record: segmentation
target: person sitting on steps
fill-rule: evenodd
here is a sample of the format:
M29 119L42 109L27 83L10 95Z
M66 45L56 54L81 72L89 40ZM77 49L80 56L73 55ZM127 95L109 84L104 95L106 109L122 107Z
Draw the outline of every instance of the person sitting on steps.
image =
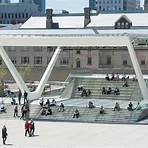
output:
M59 112L64 112L64 104L62 102L59 107Z
M92 101L89 101L88 106L90 108L95 108L95 107Z
M130 102L127 108L129 111L133 111L133 106L132 102Z
M120 111L120 106L118 102L116 102L114 109L114 111Z
M111 94L112 90L110 86L107 91L107 95L110 94Z
M102 105L100 109L100 114L104 114L105 112L104 107Z
M79 110L77 108L74 113L73 118L79 118Z
M120 95L120 91L118 87L116 87L114 91L114 95Z
M102 94L107 94L107 92L104 86L102 89Z
M124 82L123 87L128 87L129 86L127 81L125 81L125 84Z
M110 80L108 72L105 77L105 79L109 81Z

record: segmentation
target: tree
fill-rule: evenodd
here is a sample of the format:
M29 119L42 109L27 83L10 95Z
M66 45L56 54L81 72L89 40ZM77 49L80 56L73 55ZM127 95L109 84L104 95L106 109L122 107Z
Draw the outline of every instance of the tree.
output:
M0 96L4 96L4 87L5 89L4 84L4 79L3 81L5 74L6 76L7 72L6 68L5 68L1 66L0 67L0 83L1 81L0 88Z
M27 78L25 77L28 76L30 74L31 70L31 66L29 64L25 64L21 66L19 71L23 79Z

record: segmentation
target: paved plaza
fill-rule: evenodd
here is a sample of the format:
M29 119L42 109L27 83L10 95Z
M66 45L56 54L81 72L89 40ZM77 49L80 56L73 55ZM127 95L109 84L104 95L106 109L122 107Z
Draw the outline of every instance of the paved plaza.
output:
M2 127L4 123L6 125L8 130L8 134L7 145L5 146L2 145L2 139L0 144L0 148L10 147L11 148L147 148L147 142L148 126L146 125L131 125L113 124L115 125L109 124L98 124L80 123L76 123L54 122L35 122L36 127L35 136L33 137L25 137L24 134L24 121L20 120L0 120L0 127Z

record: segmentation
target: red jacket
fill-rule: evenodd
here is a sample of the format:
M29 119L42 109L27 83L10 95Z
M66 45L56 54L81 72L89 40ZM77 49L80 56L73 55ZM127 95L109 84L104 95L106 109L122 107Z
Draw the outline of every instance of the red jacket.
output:
M30 128L30 124L27 120L25 123L25 129L29 129Z

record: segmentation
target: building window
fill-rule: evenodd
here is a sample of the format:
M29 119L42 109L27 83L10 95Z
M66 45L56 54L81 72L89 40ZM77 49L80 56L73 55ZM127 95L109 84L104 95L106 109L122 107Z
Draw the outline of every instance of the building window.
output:
M145 65L145 60L143 60L145 59L141 60L141 65Z
M26 18L28 18L28 13L26 13Z
M14 64L18 63L16 61L16 57L11 57L11 60L13 64Z
M25 17L23 12L22 14L22 18L24 18Z
M14 18L14 14L12 12L11 17Z
M69 58L61 58L60 60L60 64L63 65L68 65L69 63Z
M47 52L54 52L54 47L47 47Z
M107 65L111 65L111 56L107 56Z
M5 12L5 18L7 18L7 14Z
M17 13L15 13L15 18L17 18Z
M21 13L19 13L19 18L21 18Z
M123 60L123 65L127 65L127 60Z
M47 63L48 65L51 60L51 57L47 57Z
M81 54L80 50L76 50L76 54Z
M42 64L42 57L34 57L34 64Z
M8 13L8 18L11 18L10 13Z
M129 27L129 25L127 21L125 24L125 28L128 29Z
M92 57L87 57L87 65L92 65Z
M42 52L42 47L34 47L34 52Z
M29 57L25 56L26 57L21 57L21 64L29 64Z

